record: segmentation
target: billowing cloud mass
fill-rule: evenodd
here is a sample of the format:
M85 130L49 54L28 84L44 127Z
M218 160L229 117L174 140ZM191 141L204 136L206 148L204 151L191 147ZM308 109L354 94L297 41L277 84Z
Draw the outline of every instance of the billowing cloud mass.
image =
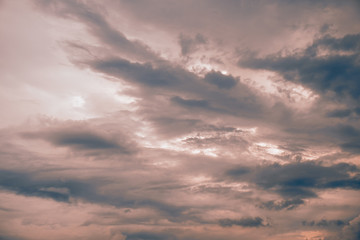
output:
M356 1L287 1L283 0L259 1L242 0L236 1L114 0L29 0L21 1L1 0L0 5L0 82L0 104L2 111L0 122L0 239L39 240L45 239L178 240L258 239L263 240L359 240L360 232L360 4Z

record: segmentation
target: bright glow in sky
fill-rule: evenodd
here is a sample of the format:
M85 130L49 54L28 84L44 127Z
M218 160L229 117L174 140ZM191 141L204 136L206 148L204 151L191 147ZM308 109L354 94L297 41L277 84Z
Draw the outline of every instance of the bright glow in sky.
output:
M84 107L85 103L86 103L84 99L80 96L75 96L71 98L71 102L73 107L77 108L81 108Z

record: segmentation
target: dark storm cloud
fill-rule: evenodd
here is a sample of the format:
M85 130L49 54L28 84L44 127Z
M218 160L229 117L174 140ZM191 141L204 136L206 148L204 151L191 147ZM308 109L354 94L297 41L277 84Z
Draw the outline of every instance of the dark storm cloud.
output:
M334 240L343 239L356 240L360 239L360 216L358 216L350 221L349 220L349 225L344 227L341 232L337 234L336 238L328 238L325 240Z
M347 117L340 118L338 113L334 112L336 116L330 118L337 118L336 120L341 123L336 124L336 122L331 123L331 122L324 120L320 123L323 125L314 126L310 126L302 125L284 129L287 133L294 136L306 138L306 141L301 142L301 147L298 151L296 148L292 148L291 151L297 151L300 153L305 151L310 145L308 144L326 144L331 146L335 145L341 149L343 154L359 154L359 147L358 142L360 142L360 129L356 121L356 116L351 115ZM288 148L285 145L284 149ZM325 119L329 117L327 115Z
M338 118L344 118L350 116L352 112L350 109L339 109L331 111L326 114L327 117Z
M94 68L99 71L122 78L125 80L129 80L133 82L142 84L146 86L153 87L173 87L178 86L192 80L196 78L193 74L188 73L181 69L177 69L172 67L163 65L161 68L156 68L149 63L142 64L138 63L134 63L124 59L119 58L117 59L113 59L94 62L89 64Z
M337 139L341 140L340 147L345 151L356 154L360 152L360 145L358 144L360 141L360 129L357 128L351 125L344 124L340 124L330 128L325 129L323 130L327 133L326 134L332 137L336 137Z
M181 47L181 53L184 57L185 56L192 53L192 52L196 51L199 45L202 45L207 43L207 39L202 35L201 34L197 34L195 37L191 37L183 34L180 34L179 39L179 43Z
M358 115L360 115L360 107L358 107L354 109L354 112Z
M337 135L337 137L339 137L343 139L358 139L356 138L360 137L360 129L358 129L351 125L345 124L341 124L334 126L333 130Z
M216 145L214 146L227 147L234 146L238 148L239 149L243 147L244 148L248 146L249 146L249 142L244 139L240 136L233 134L229 136L229 134L225 135L226 133L220 134L222 133L218 133L214 136L210 137L204 137L199 134L201 136L191 137L183 139L183 142L194 146L202 147Z
M323 46L331 49L334 50L341 51L339 50L346 51L356 51L360 50L360 34L350 34L348 35L347 35L342 38L334 38L328 35L327 35L320 39L315 41L313 45L311 46L316 49L318 47Z
M107 149L118 148L119 146L115 143L108 140L102 138L91 133L71 133L73 132L66 134L61 134L63 135L58 134L55 136L53 136L49 139L54 145L65 146L73 147L81 149Z
M161 201L154 200L146 196L131 196L130 189L127 188L115 189L113 194L110 195L98 190L110 185L117 180L109 180L104 177L101 178L95 177L83 179L67 178L53 174L50 176L38 177L42 174L47 174L47 171L31 172L20 172L5 170L0 170L0 188L14 192L21 195L48 198L61 202L69 202L70 198L81 199L88 202L94 203L111 205L117 207L124 207L133 208L148 207L156 210L172 221L178 222L186 208L165 203Z
M193 95L200 99L187 99L181 96L176 96L172 98L172 102L182 106L190 110L194 111L196 107L201 108L210 112L231 115L240 115L244 117L249 117L253 118L262 114L265 110L265 103L261 97L256 95L255 91L246 85L238 82L239 91L236 96L232 96L221 91L216 91L209 89L206 83L193 73L183 68L166 63L154 65L150 63L140 63L132 62L120 58L115 59L100 60L89 62L89 65L96 71L136 84L145 90L149 87L155 92L163 91L160 95L165 95L164 91L175 92L179 94ZM155 109L151 109L151 115L155 115ZM142 98L147 98L146 94L143 94ZM221 76L221 78L227 79L227 76ZM273 109L274 114L278 109ZM222 83L221 86L228 85ZM281 107L281 111L286 110ZM160 111L159 114L164 111Z
M108 22L99 12L103 11L96 5L94 6L87 5L80 1L74 1L66 0L62 1L56 0L35 0L36 4L43 9L59 16L76 20L86 25L91 32L102 42L123 53L129 56L142 59L157 59L158 57L144 44L138 41L131 41L122 33L117 30L112 26Z
M288 210L292 210L296 208L300 205L305 204L305 201L301 199L286 199L288 200L272 201L268 201L263 203L258 206L261 208L263 208L271 210L281 210L285 209Z
M27 173L21 172L16 172L4 170L0 170L0 186L5 189L17 192L16 193L28 196L34 196L53 199L57 201L64 202L69 202L69 194L65 193L57 192L56 190L50 191L52 190L44 190L51 187L54 189L57 188L63 188L67 185L60 182L51 182L33 181Z
M317 197L316 190L334 188L356 189L360 189L360 171L356 166L345 163L341 163L330 166L323 166L318 163L312 162L300 162L296 163L291 163L283 165L276 164L270 165L259 166L250 170L247 168L241 167L228 170L226 174L233 179L253 183L264 189L276 192L285 198L299 199ZM284 206L287 204L291 204L291 202L284 202ZM356 172L356 176L352 176L350 176ZM294 200L298 202L302 200ZM271 202L269 206L271 207Z
M220 114L232 115L234 114L230 109L225 106L221 106L217 107L211 105L208 100L198 99L187 99L177 96L171 98L171 101L177 105L178 105L187 109L196 110L196 109L203 110Z
M13 236L8 236L1 234L0 235L0 240L25 240L25 238L21 238ZM1 1L0 3L1 5Z
M228 218L219 220L219 225L223 227L232 227L233 225L237 226L246 227L262 227L266 226L263 219L259 217L253 217L255 218L249 217L243 217L245 218L237 219L230 219Z
M340 98L348 96L357 100L360 96L360 81L357 80L360 73L360 64L359 59L360 55L358 50L360 43L360 34L355 35L347 35L342 38L325 37L316 41L301 53L294 54L290 54L286 56L276 55L270 55L264 58L246 58L239 61L240 66L256 69L264 69L276 72L289 81L299 82L321 93L325 93L329 91L333 92ZM320 47L326 48L326 50L335 52L325 55L320 55ZM339 53L339 51L349 51L346 55Z
M159 117L157 116L150 119L152 123L156 128L161 135L172 136L180 136L184 134L189 133L202 127L204 124L201 120L197 119L177 118L167 116L165 117Z
M227 174L230 176L237 178L243 175L245 175L251 173L252 169L248 167L236 167L238 168L231 169L227 171Z
M105 151L117 153L128 154L134 153L135 150L133 146L132 147L127 139L116 139L97 132L89 128L82 125L71 125L65 126L49 129L38 132L26 132L22 134L23 137L33 139L41 139L47 141L56 146L63 147L68 147L74 150L87 151Z
M178 104L182 106L188 107L192 108L191 107L199 108L212 109L210 106L208 101L204 100L188 99L184 99L178 96L174 96L176 97L171 98L171 101Z
M196 136L192 135L183 139L183 142L191 145L200 146L210 144L215 144L223 146L231 145L235 145L240 146L240 144L245 145L248 143L240 135L248 133L234 127L209 124L201 120L197 119L185 118L163 117L155 117L150 120L153 126L158 130L159 134L163 136L174 137L174 136L178 137L182 136L186 134L196 134Z
M358 154L360 153L360 144L357 142L347 142L340 145L340 147L345 151L353 153Z
M175 240L179 239L174 235L169 233L165 233L147 232L138 232L134 233L122 233L126 236L126 240Z
M342 227L346 225L349 225L349 223L348 221L340 220L327 220L323 219L319 221L303 221L302 224L303 226L318 227L331 227L329 228L336 227Z
M204 78L205 81L216 86L220 89L228 89L233 88L237 83L238 81L239 80L230 75L231 76L228 76L223 74L220 72L212 71L208 73L207 73Z

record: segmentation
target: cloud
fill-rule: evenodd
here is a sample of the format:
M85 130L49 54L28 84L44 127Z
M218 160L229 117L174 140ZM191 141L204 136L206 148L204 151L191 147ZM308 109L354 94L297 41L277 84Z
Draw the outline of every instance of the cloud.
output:
M26 238L21 238L13 236L8 236L1 234L0 236L0 240L23 240ZM0 3L1 5L1 0Z
M332 37L329 35L324 36L324 37L317 40L313 43L312 47L316 49L317 48L321 47L325 47L338 51L342 50L343 51L356 51L360 49L360 34L348 34L341 38L336 38Z
M72 176L64 178L61 174L54 172L49 175L49 171L44 170L40 172L20 172L5 170L0 170L0 186L4 189L14 192L21 195L52 199L59 202L65 202L70 203L71 199L80 199L87 202L102 204L106 204L111 206L136 208L147 207L159 211L170 219L176 220L186 208L165 203L159 200L152 199L151 197L139 196L134 196L129 192L129 188L125 186L122 190L117 188L115 193L111 194L102 193L98 190L111 186L112 182L106 179L106 177L80 177ZM45 176L41 178L38 177L40 173Z
M189 118L178 118L171 116L163 116L165 117L157 116L152 117L154 118L149 119L152 123L152 124L157 130L160 135L170 136L180 136L187 133L191 133L192 131L196 131L199 129L201 129L204 124L201 120L197 119Z
M112 48L130 57L141 59L158 59L157 55L150 50L150 48L140 41L130 41L125 35L109 24L105 17L100 14L101 10L96 7L92 7L80 1L71 1L67 0L63 1L53 0L48 1L46 0L35 0L38 7L58 16L77 20L87 26L89 31L95 36L104 44L108 45Z
M181 47L181 53L184 57L185 56L192 53L192 52L196 51L199 45L202 45L207 43L207 39L202 35L198 33L197 35L192 38L192 37L181 34L179 36L179 43Z
M331 137L335 137L341 141L339 145L345 151L352 153L359 153L359 147L357 143L359 142L360 138L360 129L351 125L345 124L339 124L335 126L334 126L330 129L325 129L326 135L330 136Z
M341 239L349 239L354 240L359 239L360 235L360 218L358 215L357 217L353 219L349 222L349 226L345 226L341 234L340 235Z
M349 97L355 100L359 99L360 95L360 85L357 77L360 73L358 60L359 56L357 49L360 44L360 35L354 35L348 34L341 38L336 38L328 36L321 38L305 49L301 52L282 56L281 53L267 56L263 58L257 58L255 57L240 59L239 65L247 68L269 70L277 73L285 79L289 81L300 83L315 90L320 93L325 94L328 92L332 92L340 99L345 97ZM330 52L324 55L319 54L321 46ZM348 54L342 54L338 51L348 51Z
M184 99L178 96L176 96L171 99L174 103L180 104L179 105L192 108L192 107L199 108L211 109L208 102L205 100L188 99Z
M351 112L351 110L349 109L336 109L338 110L334 110L327 113L327 117L336 118L342 118L350 116Z
M5 1L0 10L0 47L9 57L0 63L5 88L0 91L0 98L11 125L0 129L0 194L1 202L0 233L27 238L35 231L37 239L208 239L311 239L315 233L320 238L357 239L359 206L360 172L357 159L360 147L360 126L357 120L360 114L359 55L360 46L359 11L352 2L276 1L150 1L34 0L29 2ZM70 101L79 97L85 101L80 108Z
M201 81L200 77L185 69L170 63L156 64L131 62L125 59L118 58L114 59L110 59L91 61L87 64L94 70L115 77L120 81L123 80L131 84L134 84L142 89L143 94L140 96L144 99L153 97L148 95L149 91L163 95L178 95L171 98L172 102L192 110L193 112L198 107L216 113L230 115L239 115L246 117L253 118L262 114L265 112L266 106L264 99L257 95L255 91L245 84L237 83L236 85L239 89L236 95L232 96L224 92L215 91L209 88L205 81ZM214 75L210 74L207 79L215 82L216 85L223 87L236 86L231 83L236 80L232 77L228 76L220 76L218 72ZM155 111L157 109L151 108L152 115L162 114ZM190 95L201 99L193 99L185 96ZM220 79L214 80L215 75Z
M148 64L133 63L127 60L123 59L114 59L112 60L107 60L95 62L91 65L95 68L94 69L114 75L124 79L124 80L128 80L148 86L153 87L167 87L180 84L185 76L178 76L175 71L175 70L170 67L168 68L154 68L151 64L147 63Z
M69 202L69 194L56 191L52 190L60 187L61 188L67 188L67 184L59 182L51 182L33 181L27 173L19 172L15 172L4 170L0 170L1 174L0 181L0 185L4 188L9 190L14 191L19 194L30 196L35 196L47 198L50 198L56 201L65 202Z
M360 152L360 144L359 144L356 142L348 142L344 143L340 145L343 150L354 153L359 154Z
M31 139L41 139L49 142L55 146L62 147L67 147L74 150L79 151L84 151L97 152L101 151L118 153L123 154L132 154L135 150L134 146L132 146L131 141L124 136L122 138L110 136L111 135L103 133L94 130L84 124L72 123L62 126L58 126L44 130L36 132L25 132L21 134L23 137Z
M317 197L316 190L333 188L360 189L360 180L358 176L352 177L351 173L359 173L359 169L355 165L351 165L346 163L341 163L330 166L322 166L321 164L312 162L300 162L296 163L290 163L282 165L276 164L259 166L250 170L247 168L241 167L228 170L225 174L235 180L257 184L256 185L264 189L271 190L286 198L296 198L295 203L298 202L300 203L302 198L310 198ZM273 203L269 203L269 207L277 208L271 204ZM291 202L283 202L283 204L291 204Z
M138 232L134 233L127 233L123 234L125 235L127 240L168 240L166 239L173 240L177 240L178 238L174 235L167 233L163 233L145 232Z
M264 225L264 221L262 218L258 217L253 217L255 218L249 217L243 217L245 218L237 219L220 219L219 221L219 225L223 227L231 227L235 225L235 226L248 227L263 227L268 225Z
M348 225L349 225L349 223L348 221L338 220L327 220L323 219L319 221L303 221L302 224L304 226L309 226L314 227L312 226L323 227L331 227L329 228L336 227L342 227Z
M228 89L232 88L237 84L238 80L239 79L233 78L235 77L225 75L220 72L210 71L212 72L207 73L204 78L205 81L216 86L220 89Z
M301 205L305 204L305 201L301 199L286 199L288 200L272 201L268 201L263 203L258 206L261 208L263 208L271 210L277 210L277 211L285 209L288 210L292 210L300 206Z

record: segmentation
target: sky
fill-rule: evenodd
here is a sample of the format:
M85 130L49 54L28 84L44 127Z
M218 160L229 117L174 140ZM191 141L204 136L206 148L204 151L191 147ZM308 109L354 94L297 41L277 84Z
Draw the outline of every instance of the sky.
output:
M103 0L0 0L0 84L0 240L79 240L223 240L360 240L360 3L356 1L225 0L221 1L209 0Z

